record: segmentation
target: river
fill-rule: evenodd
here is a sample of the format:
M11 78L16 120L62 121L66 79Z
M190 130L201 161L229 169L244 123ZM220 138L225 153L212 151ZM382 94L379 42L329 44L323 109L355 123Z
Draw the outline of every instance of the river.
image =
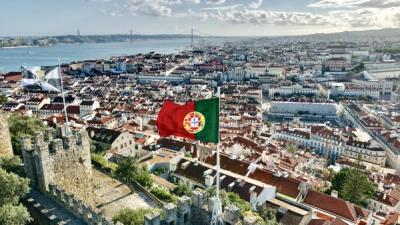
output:
M58 64L59 57L62 63L68 63L74 61L94 59L107 59L113 56L119 56L136 54L141 53L147 53L153 51L160 53L173 53L183 49L190 45L190 39L184 38L171 38L169 39L140 39L124 42L102 43L72 44L48 46L44 47L31 47L9 48L0 48L0 72L19 71L21 66L39 66L54 65ZM196 38L193 44L214 43L219 43L227 41L232 41L243 40L240 38Z

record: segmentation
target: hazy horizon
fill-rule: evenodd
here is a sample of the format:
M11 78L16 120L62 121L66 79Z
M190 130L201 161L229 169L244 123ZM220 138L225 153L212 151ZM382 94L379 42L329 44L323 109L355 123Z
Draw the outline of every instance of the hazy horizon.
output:
M318 33L329 33L389 28L400 28L400 0L257 0L79 0L61 1L41 0L35 1L17 0L7 2L0 10L0 28L3 36L47 36L76 35L78 27L82 35L127 34L132 30L133 34L146 35L169 34L190 34L190 28L194 29L196 35L210 36L245 37L284 36L302 35Z
M324 32L318 32L306 34L294 34L282 35L278 34L274 35L252 35L254 36L248 35L235 35L237 36L231 35L215 35L211 36L195 34L195 35L207 38L256 38L269 37L302 36L321 34L331 34L347 32L368 31L379 31L387 29L400 29L400 27L396 27L392 28L371 29L355 30L346 30L342 31ZM47 37L68 36L73 36L77 34L75 33L71 33L67 34L66 32L66 34L44 35L16 35L0 36L0 38L19 37ZM133 34L133 35L138 36L175 36L173 35L180 36L189 37L190 35L191 34L179 33L173 33L169 34L163 33L159 33L149 34L145 33L141 34L142 33ZM122 35L129 35L129 33L94 33L92 34L80 34L83 36L91 36Z

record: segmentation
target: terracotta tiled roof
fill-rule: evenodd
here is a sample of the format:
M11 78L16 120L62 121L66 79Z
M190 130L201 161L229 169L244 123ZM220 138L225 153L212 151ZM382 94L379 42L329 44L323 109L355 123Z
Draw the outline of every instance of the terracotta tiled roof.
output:
M337 218L331 222L330 223L329 225L347 225L347 223L340 219Z
M299 192L298 188L301 182L301 181L290 178L284 177L278 177L274 176L273 172L257 168L254 173L252 173L247 177L249 177L269 185L276 186L278 192L294 198L298 196ZM220 162L221 168L244 176L247 174L250 163L248 162L229 158L226 154L221 154ZM215 154L207 158L205 162L212 165L216 165L216 158Z
M311 133L314 134L321 130L322 129L326 127L324 126L311 126Z
M325 219L313 219L307 224L310 225L328 225L326 224L330 222L323 220Z
M177 168L174 172L179 175L182 176L187 177L185 178L198 182L196 183L204 184L205 181L203 176L205 171L209 169L199 164L189 163L184 169L182 164L189 161L185 159L183 159L177 164ZM213 171L211 175L215 174L214 173L214 171Z
M300 191L299 190L299 186L301 183L301 181L294 179L286 177L276 177L272 172L265 170L260 169L256 169L254 173L250 174L249 177L257 180L266 184L272 185L277 187L277 192L289 196L296 199Z
M390 194L386 194L381 192L378 192L376 195L376 200L380 202L390 206L392 207L396 206L396 205L399 201L400 200L396 198ZM396 194L394 193L393 193L394 195Z
M394 174L388 173L385 178L385 182L396 183L400 183L400 176L396 174Z
M399 223L399 220L400 214L396 212L391 212L386 218L383 222L380 223L383 225L394 225Z
M234 142L242 144L245 148L246 147L256 150L257 152L261 152L266 148L264 148L257 143L249 139L239 136L238 136L233 139Z
M67 113L70 114L80 114L80 106L76 105L69 105L71 106L67 106Z
M313 190L309 190L304 201L304 203L314 207L331 213L354 222L358 219L359 216L364 217L370 213L370 212L344 200L327 195Z
M221 189L225 189L226 191L233 192L239 195L243 199L250 202L250 194L249 190L254 186L255 187L254 191L258 194L262 192L262 187L249 183L245 181L239 181L235 178L225 174L221 173L221 177L224 177L221 182ZM184 162L185 163L190 161L183 159L178 163L175 173L176 174L197 182L198 183L205 185L205 180L204 175L203 177L204 172L208 170L208 168L200 164L200 163L196 165L194 162L190 162L185 168L182 167ZM215 175L215 171L212 169L211 177ZM234 183L233 188L229 187L230 183Z
M49 110L56 111L60 111L64 109L64 106L61 104L44 104L41 109L42 110Z

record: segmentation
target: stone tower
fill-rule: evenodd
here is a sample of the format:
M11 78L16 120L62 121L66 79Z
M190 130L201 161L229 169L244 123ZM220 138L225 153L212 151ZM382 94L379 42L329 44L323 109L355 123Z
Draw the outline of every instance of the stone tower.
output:
M48 128L44 134L40 132L35 133L33 138L26 136L21 139L22 152L26 173L31 180L32 185L38 188L44 193L48 192L50 183L55 185L74 195L89 205L93 205L93 196L92 173L90 150L90 144L88 135L86 131L78 131L66 136L62 128L58 128L57 131L52 128Z
M8 116L6 113L0 112L0 157L7 156L11 156L13 155L13 151L11 142L11 138L9 128L8 120Z

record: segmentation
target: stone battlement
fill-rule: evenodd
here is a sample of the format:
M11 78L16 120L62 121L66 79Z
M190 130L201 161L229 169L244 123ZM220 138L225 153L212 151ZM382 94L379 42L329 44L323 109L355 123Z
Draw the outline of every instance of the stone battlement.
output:
M90 140L86 131L75 131L66 136L65 127L58 127L57 129L49 128L43 133L39 131L35 133L33 137L26 136L21 139L22 152L25 168L26 175L31 179L31 184L37 187L44 193L49 192L49 184L52 183L82 199L85 203L93 205L92 192L93 188L92 181L92 171L90 149Z
M212 210L215 199L214 197L208 198L208 193L200 188L192 192L191 198L184 196L178 198L176 205L169 203L164 205L163 210L163 218L159 213L153 212L145 215L145 225L159 225L163 224L174 225L203 225L210 224L212 214ZM256 217L249 215L241 215L240 209L233 205L229 205L224 208L223 220L224 224L239 225L258 225L259 223Z
M49 190L48 195L56 202L61 206L76 216L84 221L89 225L114 225L115 223L111 220L103 216L99 210L94 209L90 206L86 204L81 200L77 198L72 194L58 187L54 184L49 184ZM116 223L119 224L121 223Z
M21 141L22 150L25 168L26 173L31 180L31 184L39 189L41 193L49 198L59 206L69 212L71 216L83 221L83 223L91 225L115 225L112 221L104 217L99 210L95 208L93 197L92 170L90 155L90 141L86 131L76 131L66 136L61 127L56 130L49 128L44 133L36 132L33 138L29 137L23 137ZM215 201L214 197L209 197L207 192L200 189L193 191L191 197L183 196L178 199L176 205L171 203L163 205L163 216L157 213L153 213L145 215L145 225L158 225L162 224L175 225L204 225L210 223L212 215L212 209ZM224 212L223 219L225 224L238 225L258 225L257 219L248 215L241 215L240 210L236 207L231 205L224 208ZM49 215L45 208L39 210L40 217L52 224L61 224L55 215ZM34 211L38 211L34 206L38 204L31 204Z
M39 131L35 132L33 138L29 136L24 136L21 140L21 144L23 149L27 151L47 151L51 154L56 154L62 151L74 151L81 152L80 150L83 148L86 141L90 141L86 131L81 131L75 132L69 135L65 135L62 127L60 127L56 130L52 128L47 128L44 133Z

